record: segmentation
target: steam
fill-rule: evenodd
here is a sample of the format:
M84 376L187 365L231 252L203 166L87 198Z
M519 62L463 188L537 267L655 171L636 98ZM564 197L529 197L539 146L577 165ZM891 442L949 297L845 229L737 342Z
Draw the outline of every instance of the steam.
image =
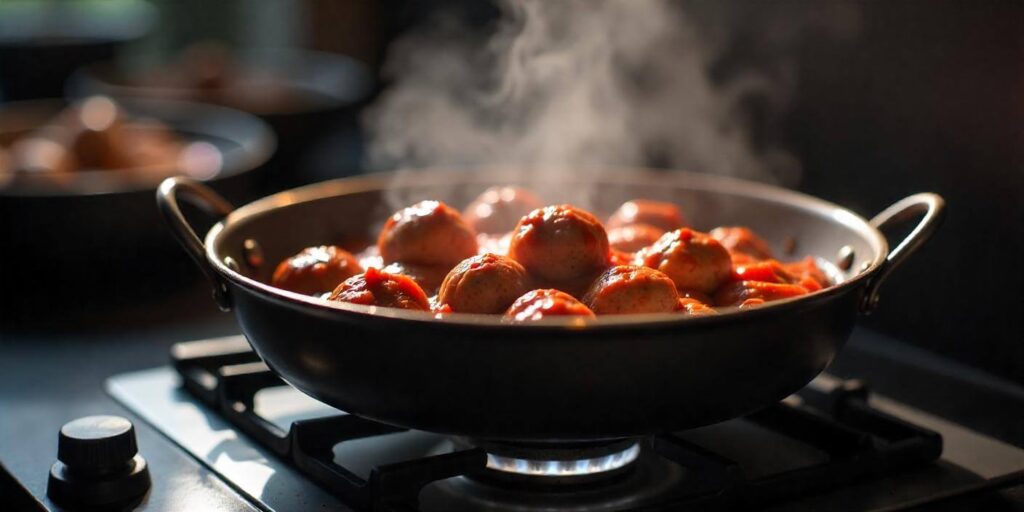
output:
M803 28L810 24L826 25L835 21L806 4L764 25L781 57L758 70L739 70L713 80L710 71L727 49L737 13L727 7L705 7L700 24L676 2L665 0L502 0L498 26L481 37L455 18L445 17L393 44L385 73L394 81L364 119L370 138L369 158L372 168L519 165L525 167L565 168L567 172L627 166L660 166L794 184L799 176L799 162L766 137L754 138L751 116L744 108L753 96L770 118L785 111L792 95L795 69L787 53Z

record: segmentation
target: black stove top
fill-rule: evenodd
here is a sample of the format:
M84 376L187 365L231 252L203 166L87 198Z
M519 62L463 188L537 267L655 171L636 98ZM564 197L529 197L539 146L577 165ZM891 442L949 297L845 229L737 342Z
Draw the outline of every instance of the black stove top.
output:
M116 374L106 381L106 390L123 408L97 396L100 386L78 390L93 399L69 402L60 419L52 412L17 444L7 435L0 444L0 463L8 467L0 479L0 498L28 508L61 509L45 496L46 470L56 457L56 431L62 422L85 414L115 413L135 421L141 450L149 462L154 486L139 507L148 510L450 510L454 509L531 510L715 509L830 510L892 510L925 504L993 503L1011 509L1021 506L1019 481L1024 480L1024 450L894 399L893 387L872 393L860 381L825 375L786 401L749 417L699 429L651 437L574 446L526 446L462 439L396 428L340 413L286 386L263 366L239 336L173 346L173 365ZM886 375L872 375L858 358L897 362L876 349L900 344L857 341L858 336L831 371L846 376L866 374L872 382L887 382ZM159 362L150 343L147 355L132 362L131 349L118 364L101 364L106 376ZM1012 435L1019 406L1015 388L997 397L977 395L975 402L1010 400L1018 409L1006 408ZM62 382L60 374L73 368L70 358L49 357L59 365L40 389ZM6 433L25 429L31 420L22 416L0 424ZM922 365L908 364L902 371L920 384ZM13 400L24 416L32 413L25 400ZM975 428L984 428L991 419L967 418ZM23 345L25 359L46 358ZM76 352L88 361L90 349L75 344ZM10 410L10 393L0 395L0 405Z
M965 441L963 430L880 396L872 396L861 382L823 375L785 402L744 418L690 431L586 445L529 446L448 438L437 434L405 430L345 414L305 397L267 370L240 336L175 345L172 350L173 369L161 368L113 377L107 387L113 396L212 469L254 503L267 510L290 510L298 507L324 506L330 509L407 510L483 509L488 510L619 510L679 508L722 509L774 507L780 510L872 510L917 505L1002 484L1024 470L1024 452L975 434ZM943 440L939 430L974 448L989 444L989 466L948 453L943 458ZM232 461L231 453L257 452L259 456ZM234 434L227 443L222 441L225 431Z

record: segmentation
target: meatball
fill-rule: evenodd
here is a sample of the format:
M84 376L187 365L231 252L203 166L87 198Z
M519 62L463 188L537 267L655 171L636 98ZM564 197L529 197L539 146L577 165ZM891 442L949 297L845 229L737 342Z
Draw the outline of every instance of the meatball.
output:
M541 208L543 204L533 192L522 188L507 186L489 188L476 199L464 210L463 215L467 223L479 233L494 234L504 233L513 229L521 218L537 208Z
M721 288L715 295L714 300L717 306L738 306L746 304L751 299L757 299L766 302L804 295L808 293L807 289L799 285L780 283L773 283L758 281L735 281Z
M731 271L731 261L728 251L717 241L706 234L685 228L666 233L654 244L636 253L635 264L647 266L661 271L674 281L678 288L707 294L711 294L729 278Z
M654 243L664 234L664 230L647 224L632 224L634 225L622 226L610 229L608 233L609 244L613 249L624 252L633 253L641 249Z
M430 311L430 304L428 298L419 285L409 277L382 272L371 267L365 273L353 276L343 282L331 293L329 300L333 301L393 308Z
M307 248L280 263L273 274L271 281L272 286L298 293L313 295L329 292L350 277L363 272L363 268L352 254L337 246L318 246Z
M742 227L719 227L712 230L709 234L723 245L732 254L739 254L747 256L756 260L761 260L773 258L771 249L766 241L761 238L748 228Z
M413 263L397 262L393 262L380 269L386 273L403 275L412 279L429 295L435 294L443 281L449 270L449 266L437 265L422 265Z
M656 270L645 267L628 265L612 267L604 272L591 286L582 300L596 315L611 314L630 314L671 312L677 310L679 298L674 282L666 275Z
M137 120L129 122L120 107L108 97L94 96L82 101L64 113L65 119L64 127L53 129L61 134L58 138L66 142L71 152L75 155L78 167L84 169L124 169L141 167L166 169L176 165L182 146L174 132L166 125L154 120Z
M667 231L675 230L688 225L677 206L671 203L636 199L622 204L610 218L608 222L608 227L613 228L638 224L646 224Z
M441 285L437 299L439 304L449 304L454 312L489 314L502 313L518 298L528 291L528 276L525 269L518 262L506 257L488 253L472 257L463 261L449 272Z
M567 282L594 275L609 265L610 250L606 232L598 220L590 213L570 205L557 205L535 210L520 220L513 234L509 249L509 256L516 260L534 276L547 281Z
M679 299L677 310L693 316L704 316L718 314L715 310L706 303L696 299L683 297Z
M446 265L450 268L464 259L477 254L477 245L476 234L466 223L459 213L443 203L436 201L422 201L397 212L389 218L380 234L378 241L379 250L384 262L389 263L397 261L427 265Z
M518 322L538 321L548 317L565 316L595 317L594 313L586 306L570 295L555 289L537 289L526 293L515 301L506 312L505 315L512 320Z

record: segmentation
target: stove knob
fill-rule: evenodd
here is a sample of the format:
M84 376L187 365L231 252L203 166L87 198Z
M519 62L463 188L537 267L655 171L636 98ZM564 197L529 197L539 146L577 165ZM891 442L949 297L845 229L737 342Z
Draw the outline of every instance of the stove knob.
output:
M51 467L47 491L49 497L60 504L86 507L123 505L142 496L150 488L150 478L146 462L138 453L134 428L131 422L124 418L113 416L91 416L77 419L64 425L59 432L58 461Z

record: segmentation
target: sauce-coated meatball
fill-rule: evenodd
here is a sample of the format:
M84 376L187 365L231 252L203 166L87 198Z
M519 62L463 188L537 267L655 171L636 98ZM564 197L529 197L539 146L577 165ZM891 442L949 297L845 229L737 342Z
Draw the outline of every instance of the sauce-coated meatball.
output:
M528 292L514 302L504 315L515 322L523 322L536 321L551 317L566 316L595 317L594 313L586 306L570 295L561 291L553 289L539 289Z
M757 281L736 281L723 286L715 295L715 304L719 306L738 306L751 299L759 299L767 302L808 294L808 289L798 285Z
M653 244L664 234L664 230L647 224L633 224L635 225L621 226L608 230L608 237L610 246L616 250L630 253L634 253L645 247Z
M637 199L623 203L610 218L608 224L609 228L639 224L647 224L665 231L675 230L687 226L686 221L677 206L671 203L647 200Z
M731 253L738 253L757 260L761 260L774 258L769 244L748 228L742 227L718 227L708 233L717 240Z
M582 301L597 315L612 314L631 314L672 312L678 308L679 297L674 282L665 274L647 267L629 265L612 267L604 272L592 285L584 296Z
M609 246L606 232L598 220L590 213L570 205L557 205L535 210L520 220L513 234L509 249L509 255L521 264L534 276L547 281L566 282L593 275L607 266L609 261Z
M364 273L351 277L343 282L331 293L329 300L334 301L394 308L429 311L430 307L428 298L419 285L409 277L385 273L371 267Z
M496 234L504 233L513 229L521 218L534 210L543 206L539 198L532 192L523 188L507 186L488 188L465 209L463 215L467 223L479 233Z
M483 254L466 259L449 272L442 283L437 298L439 304L449 304L454 312L489 314L503 313L514 301L528 291L528 276L524 268L517 262L509 258L493 254Z
M635 264L648 266L664 273L673 280L678 288L711 294L729 278L731 270L731 261L728 251L717 241L706 234L685 228L666 233L654 244L636 253Z
M477 253L476 234L466 223L458 212L443 203L436 201L423 201L397 212L389 218L381 232L378 241L379 250L384 262L389 263L397 261L427 265L446 265L450 267Z
M341 282L364 271L360 264L352 254L337 246L318 246L308 248L280 263L273 274L271 281L272 286L298 293L314 295L332 291Z
M448 272L450 267L443 265L422 265L413 263L397 262L393 262L380 269L386 273L403 275L412 279L430 296L436 293Z

